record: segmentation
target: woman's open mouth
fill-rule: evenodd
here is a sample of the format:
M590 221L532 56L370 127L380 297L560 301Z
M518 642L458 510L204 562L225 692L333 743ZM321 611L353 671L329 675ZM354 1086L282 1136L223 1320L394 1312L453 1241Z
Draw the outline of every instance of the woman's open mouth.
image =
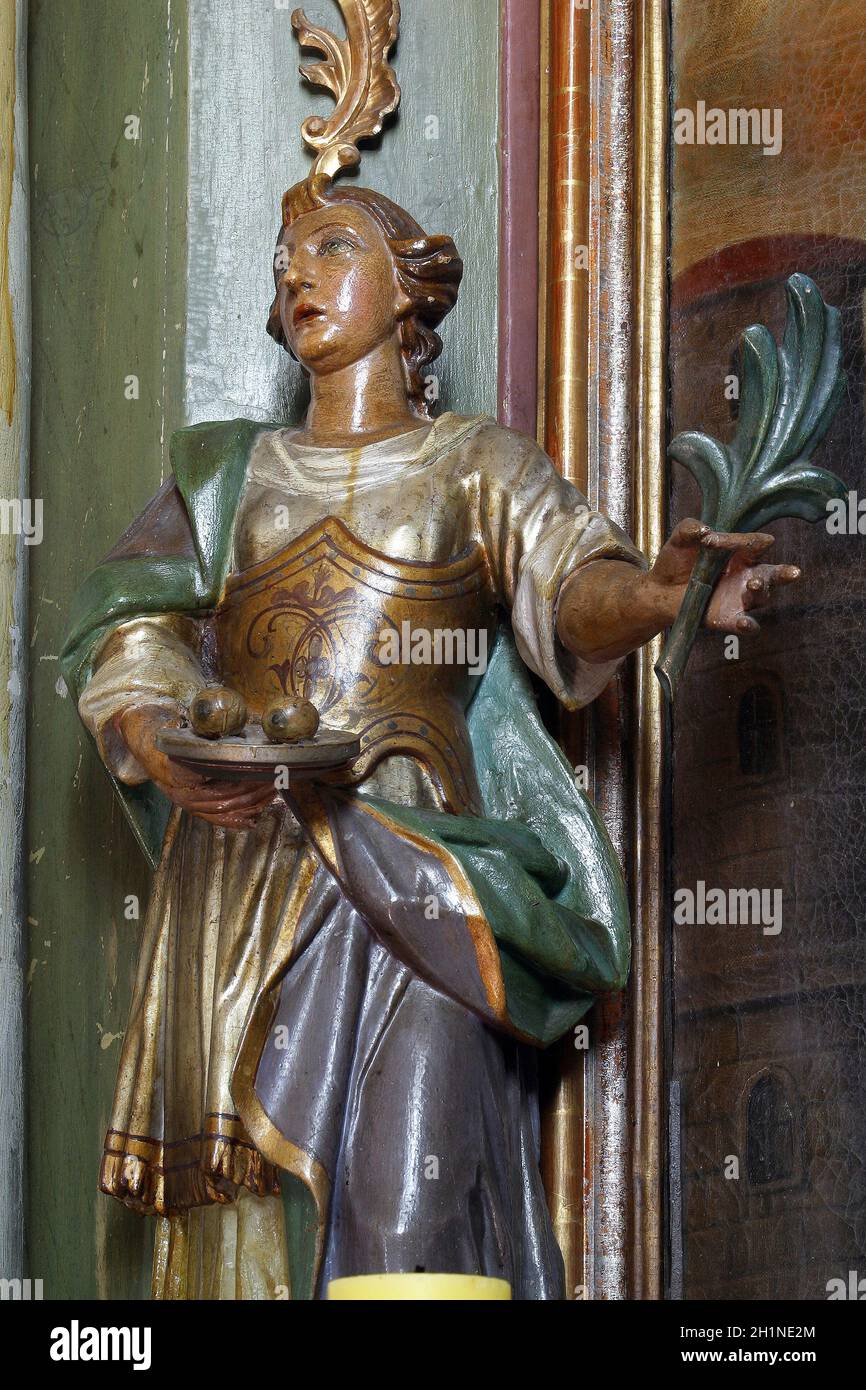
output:
M297 305L293 313L292 318L293 325L296 327L303 323L311 320L325 318L324 311L316 306L306 303L302 303Z

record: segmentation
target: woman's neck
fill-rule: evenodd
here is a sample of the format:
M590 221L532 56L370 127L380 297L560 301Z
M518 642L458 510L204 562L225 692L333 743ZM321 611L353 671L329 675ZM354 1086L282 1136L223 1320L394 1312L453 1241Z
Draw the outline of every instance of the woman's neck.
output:
M300 436L305 442L323 447L370 443L422 426L425 422L412 408L408 399L399 345L396 339L389 339L364 358L341 370L326 374L311 373L311 400Z

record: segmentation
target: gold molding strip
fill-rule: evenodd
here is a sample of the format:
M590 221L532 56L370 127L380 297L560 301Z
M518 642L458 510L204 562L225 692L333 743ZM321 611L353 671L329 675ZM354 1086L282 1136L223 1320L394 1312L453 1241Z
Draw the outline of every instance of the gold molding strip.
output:
M547 424L547 309L548 290L547 277L548 253L549 151L550 61L550 4L540 0L539 93L539 191L538 288L537 342L537 422L536 437L539 444L544 447Z
M539 281L539 440L562 474L586 494L589 490L588 430L589 292L590 271L585 250L590 240L590 11L575 0L543 0L541 17L540 268ZM576 1050L569 1036L550 1053L545 1066L552 1084L543 1119L542 1170L555 1233L564 1257L567 1297L587 1285L585 1202L591 1179L585 1118L586 1052ZM587 720L579 715L561 719L560 742L573 764L587 762Z
M575 0L551 0L544 28L547 66L546 168L543 185L547 203L545 232L546 262L543 287L545 300L544 405L544 447L565 477L587 491L587 394L589 275L583 252L589 242L589 83L590 11Z
M635 757L632 1006L629 1070L632 1133L631 1248L629 1294L634 1299L657 1299L663 1296L664 1018L664 854L663 809L666 729L662 690L652 671L662 643L658 638L640 651L636 659L634 743ZM634 484L636 541L645 554L653 558L663 542L665 523L665 441L667 371L669 58L668 7L664 0L648 0L636 8L634 151L635 155L634 406Z

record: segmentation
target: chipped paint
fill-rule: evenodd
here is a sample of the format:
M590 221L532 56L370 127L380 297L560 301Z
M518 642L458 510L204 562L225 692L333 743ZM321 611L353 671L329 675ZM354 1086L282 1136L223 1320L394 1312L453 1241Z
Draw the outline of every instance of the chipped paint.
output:
M0 536L0 624L7 637L0 649L0 823L5 829L0 841L0 1270L6 1278L24 1274L24 1162L25 1158L24 1053L25 952L21 902L26 697L26 584L27 552L19 535ZM26 7L23 0L8 0L0 9L0 317L0 495L8 498L27 497L30 402L29 242L28 233L26 66Z
M0 100L3 116L0 126L0 409L8 426L12 425L16 388L17 366L9 260L10 251L9 242L15 151L15 98L16 10L14 5L7 4L0 8Z
M111 929L112 912L128 892L147 899L149 874L111 798L109 785L71 706L57 665L74 589L156 490L167 467L168 437L182 417L186 174L186 7L182 0L71 0L63 6L30 5L30 136L33 155L32 211L34 336L40 341L33 404L33 492L50 500L51 515L61 519L30 552L33 615L25 630L36 677L31 692L32 763L29 772L28 811L32 849L45 857L26 866L32 915L43 922L29 955L48 959L50 969L36 967L28 1018L30 1084L29 1239L31 1258L54 1298L146 1297L153 1227L96 1193L93 1156L104 1130L134 975L140 932ZM140 376L142 397L133 406L123 398L122 381L127 372ZM131 113L142 119L138 142L123 139L123 118ZM56 100L58 70L63 74L63 101Z

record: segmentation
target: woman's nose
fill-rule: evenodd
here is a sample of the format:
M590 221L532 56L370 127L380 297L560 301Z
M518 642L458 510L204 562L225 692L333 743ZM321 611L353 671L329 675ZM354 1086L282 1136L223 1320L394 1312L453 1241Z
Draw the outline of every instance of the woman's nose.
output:
M308 268L296 262L292 262L287 268L282 277L283 284L295 294L302 290L308 291L313 287Z

